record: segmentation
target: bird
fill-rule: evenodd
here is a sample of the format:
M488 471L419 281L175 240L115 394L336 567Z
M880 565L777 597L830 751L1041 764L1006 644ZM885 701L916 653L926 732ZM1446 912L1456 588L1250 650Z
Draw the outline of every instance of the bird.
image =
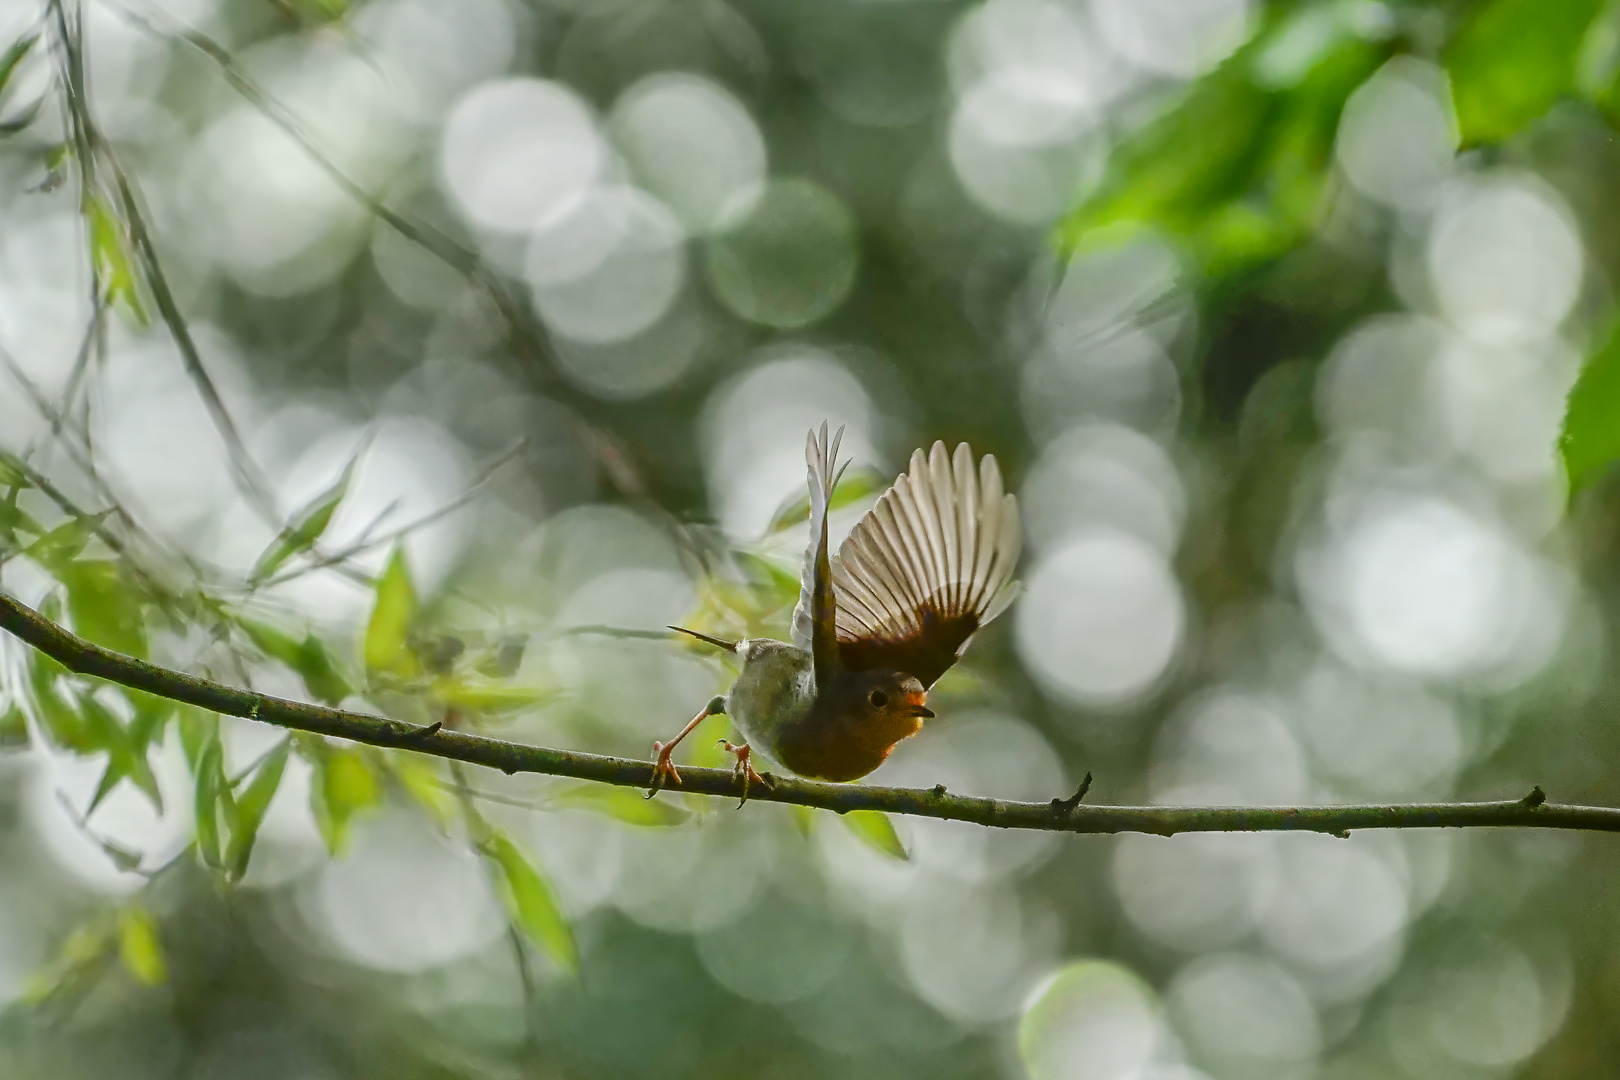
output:
M843 427L829 440L826 422L806 436L810 530L788 642L763 637L729 641L682 627L669 627L740 657L741 670L727 694L715 697L669 743L655 741L650 799L666 782L678 787L681 778L670 754L708 715L728 714L745 742L718 741L732 755L745 802L751 785L770 783L752 764L756 752L792 773L811 779L846 782L868 775L935 714L926 706L929 687L960 658L973 634L1007 608L1020 588L1012 576L1023 544L1017 497L1006 492L996 458L988 453L977 462L965 442L949 455L943 441L913 453L908 467L876 501L831 558L828 553L827 509L843 469L837 462Z

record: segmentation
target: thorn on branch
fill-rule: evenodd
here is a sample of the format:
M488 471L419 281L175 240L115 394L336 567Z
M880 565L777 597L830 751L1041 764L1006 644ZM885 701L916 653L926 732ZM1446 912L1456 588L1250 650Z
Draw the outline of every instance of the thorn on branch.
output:
M444 723L441 719L424 726L410 728L397 736L397 744L404 747L419 746L436 734L444 727Z
M1051 802L1051 808L1054 813L1069 813L1076 809L1088 791L1093 779L1092 775L1088 770L1075 794L1067 799L1060 799L1054 798Z
M1521 804L1527 808L1534 808L1543 804L1546 800L1546 795L1538 784L1532 788L1531 792L1521 800Z

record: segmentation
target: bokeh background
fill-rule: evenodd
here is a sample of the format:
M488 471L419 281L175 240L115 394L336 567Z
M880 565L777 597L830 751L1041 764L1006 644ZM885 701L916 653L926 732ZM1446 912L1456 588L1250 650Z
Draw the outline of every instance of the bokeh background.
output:
M1175 0L85 0L57 9L4 0L0 39L45 34L9 78L0 121L45 104L0 150L0 445L123 542L53 553L10 534L0 583L96 636L99 579L72 569L96 555L138 590L136 637L155 659L269 691L470 724L510 739L644 757L729 680L719 660L655 633L676 620L724 633L784 633L803 526L778 514L802 494L804 430L830 418L862 476L888 478L936 437L997 454L1026 514L1025 595L934 692L938 717L871 780L1030 800L1069 794L1088 770L1095 802L1280 804L1518 797L1538 783L1557 801L1620 804L1612 678L1616 492L1600 478L1572 501L1556 448L1566 393L1607 328L1620 252L1620 161L1606 108L1620 50L1620 14L1600 3ZM0 1073L9 1078L891 1077L1128 1080L1594 1077L1620 1064L1620 851L1610 839L1524 831L1064 838L897 818L909 860L878 851L834 816L661 795L651 810L561 782L468 773L462 795L528 854L578 941L577 973L511 923L449 771L305 743L287 760L242 880L226 884L196 856L197 718L158 716L134 744L149 766L96 797L117 747L62 737L61 711L132 731L147 713L109 690L41 691L38 661L1 641L0 878ZM270 498L255 497L153 297L128 206L88 206L62 75L62 30L82 46L83 108L131 179L176 308ZM278 529L353 467L321 539L259 574ZM372 654L379 584L410 576L409 657ZM242 780L280 744L277 730L227 721L214 767ZM46 528L79 520L37 482L0 471L18 507ZM712 762L720 718L699 730L689 760ZM871 491L834 517L847 531Z

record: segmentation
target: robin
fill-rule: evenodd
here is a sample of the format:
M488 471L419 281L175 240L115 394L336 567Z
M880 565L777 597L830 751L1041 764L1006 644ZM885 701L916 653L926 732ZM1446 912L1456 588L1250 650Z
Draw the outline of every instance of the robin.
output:
M1005 493L995 457L986 454L977 465L966 443L948 456L943 442L936 442L927 457L916 450L909 466L853 529L835 557L828 559L827 508L842 469L836 463L842 428L828 441L827 424L809 433L806 449L810 498L809 537L789 642L763 638L727 641L680 627L670 627L740 656L742 668L729 693L715 698L668 743L654 742L656 758L649 798L666 782L681 783L670 753L706 716L728 713L747 742L720 741L735 758L745 800L749 785L766 782L751 763L755 749L800 777L843 782L866 776L935 714L925 705L928 688L960 657L973 633L1004 610L1018 592L1012 575L1021 547L1021 525L1015 496Z

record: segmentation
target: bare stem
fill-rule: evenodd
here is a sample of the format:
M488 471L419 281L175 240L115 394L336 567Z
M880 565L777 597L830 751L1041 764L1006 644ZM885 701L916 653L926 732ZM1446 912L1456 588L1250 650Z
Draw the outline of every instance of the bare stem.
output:
M1357 828L1532 827L1620 832L1620 808L1548 804L1539 786L1523 799L1493 802L1272 807L1136 807L1084 805L1073 797L1035 803L948 794L943 787L916 789L846 785L777 777L767 789L751 788L749 800L796 804L836 811L871 810L1010 828L1083 833L1137 832L1164 835L1188 832L1308 831L1342 836ZM649 787L653 774L651 762L512 743L432 725L421 727L387 718L297 702L226 685L115 653L82 639L0 591L0 627L76 673L229 715L387 748L406 749L503 771L558 775L630 787ZM683 767L680 791L737 798L740 784L730 770Z

